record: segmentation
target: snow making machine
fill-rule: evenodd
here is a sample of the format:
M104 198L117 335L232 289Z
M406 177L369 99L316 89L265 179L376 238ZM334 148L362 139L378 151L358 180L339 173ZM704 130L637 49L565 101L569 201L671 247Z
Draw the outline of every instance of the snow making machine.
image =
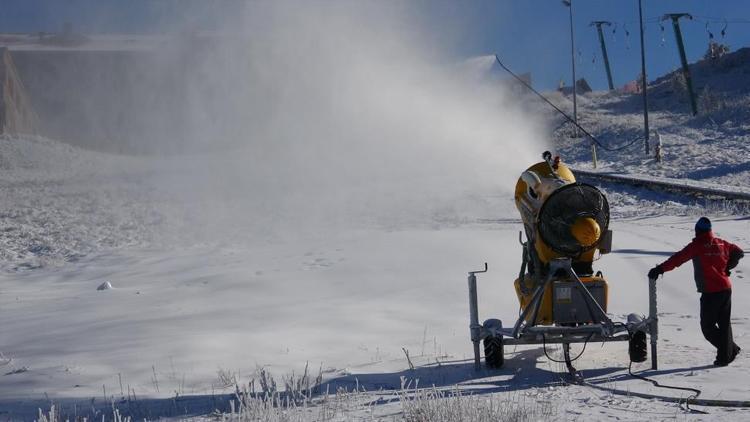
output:
M524 171L516 183L515 204L522 218L526 240L518 233L523 252L520 270L514 286L520 305L520 315L512 327L504 327L499 319L488 319L480 325L478 311L477 274L487 272L486 262L483 270L469 272L470 330L476 368L480 368L480 341L483 345L486 366L495 369L504 364L503 346L543 344L546 350L546 344L561 344L567 369L573 377L578 377L571 361L570 345L574 343L628 341L631 362L644 362L647 358L647 334L650 338L652 369L657 367L656 345L658 332L655 279L649 282L649 317L630 314L626 321L613 321L607 313L609 285L602 271L594 271L593 262L600 256L610 252L613 233L609 230L610 214L607 199L597 187L576 181L574 174L558 157L553 158L549 152L544 152L542 161Z

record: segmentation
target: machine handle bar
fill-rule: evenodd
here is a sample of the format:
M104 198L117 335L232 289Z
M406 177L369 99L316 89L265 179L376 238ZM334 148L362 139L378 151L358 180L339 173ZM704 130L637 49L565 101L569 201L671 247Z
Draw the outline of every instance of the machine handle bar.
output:
M483 273L488 271L488 265L485 261L484 266L484 270L474 271L469 272L468 274L471 276L472 276L478 273Z

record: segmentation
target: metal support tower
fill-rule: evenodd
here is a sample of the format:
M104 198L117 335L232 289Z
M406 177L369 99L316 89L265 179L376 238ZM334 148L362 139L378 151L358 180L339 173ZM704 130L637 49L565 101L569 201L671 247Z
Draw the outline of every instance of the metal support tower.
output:
M602 29L602 25L611 26L611 22L607 21L593 21L590 26L595 26L597 29L599 39L606 71L608 82L609 90L613 90L614 88L612 75L605 42Z
M692 80L687 61L683 40L679 23L679 18L686 17L692 20L692 16L687 13L674 13L672 14L666 14L662 17L662 21L671 19L678 47L681 61L683 74L685 79L690 101L692 113L694 116L698 114L697 105L692 83Z

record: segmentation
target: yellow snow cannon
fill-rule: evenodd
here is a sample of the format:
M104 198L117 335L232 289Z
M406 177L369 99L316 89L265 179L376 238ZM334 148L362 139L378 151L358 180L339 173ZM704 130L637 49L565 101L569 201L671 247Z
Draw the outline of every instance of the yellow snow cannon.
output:
M523 232L518 235L523 250L521 268L514 285L520 304L520 314L513 327L504 328L500 319L487 319L480 325L478 309L477 274L487 272L486 263L483 270L469 272L468 284L469 288L470 332L474 348L475 367L480 368L480 341L484 344L485 363L491 368L500 368L504 361L503 350L505 345L542 345L546 349L548 344L561 344L567 369L575 380L579 378L570 358L570 344L593 342L628 341L631 362L646 361L647 349L646 336L650 335L652 368L657 369L656 348L658 327L655 280L649 280L649 318L630 313L626 322L613 322L607 314L608 284L601 271L594 272L593 262L597 256L610 252L612 236L609 226L610 218L609 205L604 194L596 187L577 181L572 171L557 157L553 159L549 152L544 152L543 161L533 165L523 172L516 183L514 199L522 219L526 240L522 242Z
M577 182L572 172L558 157L553 160L545 154L545 160L528 168L517 181L515 191L515 203L521 215L527 240L524 247L521 271L514 284L522 311L531 303L536 285L542 282L549 272L549 264L555 259L570 258L572 268L592 294L603 311L607 311L608 285L601 273L594 274L592 264L597 251L607 254L612 233L608 231L609 217L609 207L605 196L595 187ZM554 303L553 283L547 285L538 310L534 315L529 314L527 322L537 324L576 324L594 322L594 315L574 306L569 309L561 304L567 301L573 302L573 298L558 294ZM560 285L559 293L568 292Z

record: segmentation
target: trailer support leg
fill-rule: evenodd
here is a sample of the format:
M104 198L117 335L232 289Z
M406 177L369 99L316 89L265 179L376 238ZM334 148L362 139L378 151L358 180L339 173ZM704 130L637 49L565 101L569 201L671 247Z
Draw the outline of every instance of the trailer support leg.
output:
M470 314L470 329L471 339L473 343L475 371L480 369L480 349L479 345L480 339L478 315L478 304L476 280L476 276L472 273L470 273L468 278L469 288Z
M651 349L652 370L657 370L658 363L657 356L658 324L657 307L657 299L656 278L652 279L649 279L649 314L650 324L649 329Z
M480 349L479 345L481 338L481 330L482 326L479 324L478 309L478 299L476 277L475 273L482 273L487 271L487 263L484 264L484 270L469 272L468 275L469 300L470 316L470 333L473 344L475 370L480 370Z
M518 319L514 327L512 334L512 338L519 338L522 326L527 323L528 316L532 315L531 326L535 325L540 305L546 286L550 283L551 277L548 277L546 281L541 285L537 286L531 300L527 305Z

